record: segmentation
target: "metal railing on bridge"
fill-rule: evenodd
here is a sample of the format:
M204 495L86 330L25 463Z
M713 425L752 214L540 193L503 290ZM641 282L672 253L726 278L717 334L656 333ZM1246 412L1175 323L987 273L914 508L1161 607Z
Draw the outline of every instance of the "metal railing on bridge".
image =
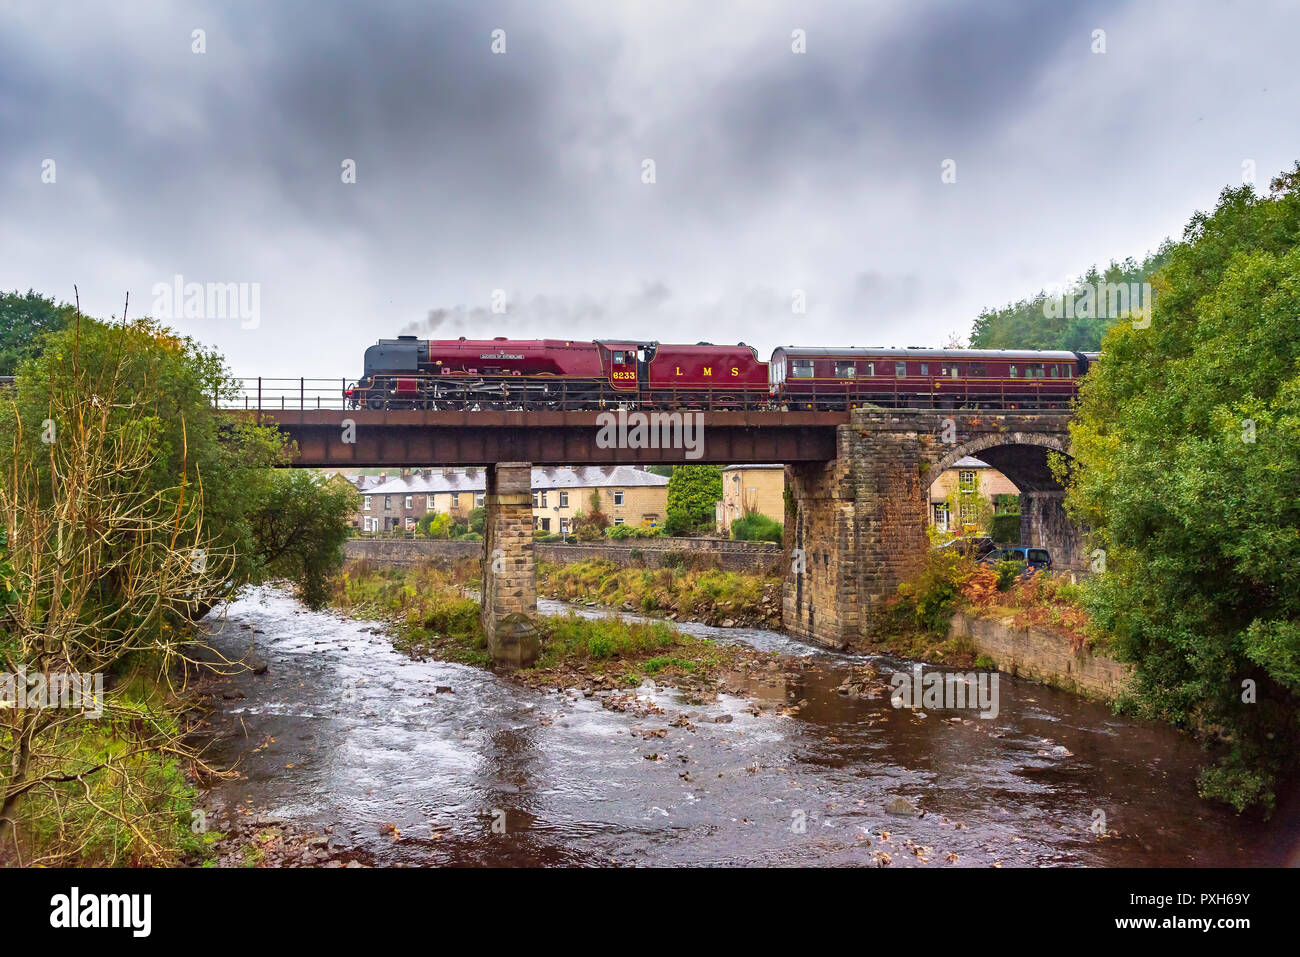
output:
M352 409L474 411L602 410L636 406L647 396L646 408L718 411L845 411L856 408L926 411L946 410L1063 411L1073 404L1074 395L1061 388L1065 380L1039 379L942 380L936 389L931 379L885 379L870 382L798 383L798 392L774 396L763 390L684 388L654 388L634 394L603 384L509 376L480 376L471 381L438 379L433 391L403 394L395 386L399 377L375 377L369 389L348 393L356 385L345 378L291 378L249 377L240 379L238 392L217 402L220 408L260 411L348 410Z

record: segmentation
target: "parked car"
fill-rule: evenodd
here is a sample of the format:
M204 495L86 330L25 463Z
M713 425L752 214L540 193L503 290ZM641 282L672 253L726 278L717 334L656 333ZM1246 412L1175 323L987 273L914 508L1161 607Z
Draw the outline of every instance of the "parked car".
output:
M982 563L995 564L1001 561L1016 561L1024 563L1028 569L1037 570L1051 570L1053 566L1052 558L1048 550L1037 546L1016 545L997 547L980 557Z
M998 549L998 545L992 538L981 536L969 536L956 538L938 547L941 550L952 550L979 560Z

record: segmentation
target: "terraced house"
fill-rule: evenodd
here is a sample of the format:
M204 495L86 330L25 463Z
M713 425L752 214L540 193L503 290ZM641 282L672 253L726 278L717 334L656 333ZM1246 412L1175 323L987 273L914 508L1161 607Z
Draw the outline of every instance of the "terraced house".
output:
M667 478L630 465L609 466L533 468L532 473L534 527L539 531L568 534L575 514L592 512L594 495L613 524L661 524L666 516ZM407 470L400 475L359 490L359 507L356 525L362 532L383 532L414 529L418 520L429 512L449 513L458 522L468 522L470 510L482 506L486 485L485 471L474 468Z

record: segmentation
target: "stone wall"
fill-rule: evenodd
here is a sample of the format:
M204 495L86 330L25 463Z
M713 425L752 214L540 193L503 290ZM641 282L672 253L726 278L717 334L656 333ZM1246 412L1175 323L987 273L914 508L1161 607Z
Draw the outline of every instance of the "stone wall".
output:
M1132 667L1087 651L1075 652L1067 638L1042 628L1015 626L1009 620L982 618L958 612L950 623L950 637L964 636L971 639L978 654L991 658L999 670L1090 697L1108 700L1116 698L1131 674Z
M413 566L432 562L436 564L450 564L467 559L481 559L483 544L477 541L453 541L413 539L352 538L345 543L344 554L346 560L365 559L377 565L402 567Z
M569 544L535 543L533 549L536 562L566 564L586 560L608 560L623 566L666 567L676 563L676 556L680 556L686 567L711 567L763 575L780 575L784 569L782 547L775 545L702 538L672 538L664 539ZM479 542L417 539L349 539L345 545L345 557L349 560L364 558L376 564L403 567L427 563L452 564L462 560L481 558L483 545Z

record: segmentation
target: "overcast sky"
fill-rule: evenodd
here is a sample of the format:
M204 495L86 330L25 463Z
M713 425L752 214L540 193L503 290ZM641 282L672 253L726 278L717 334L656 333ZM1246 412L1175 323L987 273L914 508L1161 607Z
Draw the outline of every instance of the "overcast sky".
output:
M71 300L75 282L85 310L97 315L152 312L159 282L245 283L260 296L256 322L213 316L170 319L170 325L224 351L237 374L358 376L364 346L403 331L433 335L747 341L766 353L776 344L941 345L954 333L965 336L979 311L1060 283L1094 263L1146 254L1253 164L1259 186L1300 158L1300 5L1290 2L911 0L895 3L560 0L445 2L5 3L0 8L0 285ZM506 314L492 313L494 289L504 291ZM493 30L504 30L505 53L493 53ZM793 52L793 31L804 30L806 53ZM355 161L355 183L343 183L344 160ZM806 296L806 314L791 309L796 289ZM943 183L944 161L955 161L955 182Z

